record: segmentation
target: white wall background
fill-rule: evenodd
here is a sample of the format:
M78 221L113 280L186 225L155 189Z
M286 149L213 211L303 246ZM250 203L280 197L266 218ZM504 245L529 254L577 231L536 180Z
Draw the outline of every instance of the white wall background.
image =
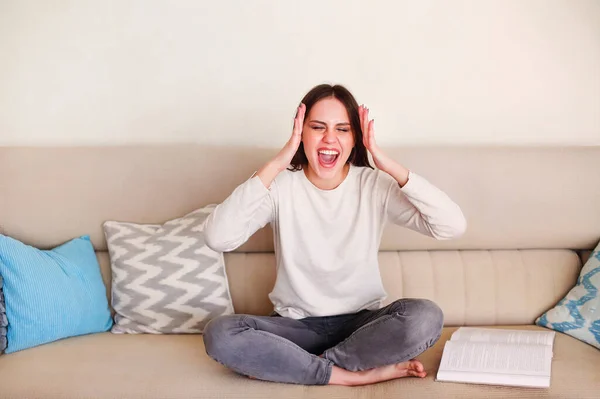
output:
M38 0L0 0L0 145L58 145L181 142L278 146L287 141L295 108L306 91L320 82L344 83L360 101L368 105L376 119L376 136L381 144L520 144L524 143L600 145L600 1L563 0L433 1L296 1L98 0L94 1Z

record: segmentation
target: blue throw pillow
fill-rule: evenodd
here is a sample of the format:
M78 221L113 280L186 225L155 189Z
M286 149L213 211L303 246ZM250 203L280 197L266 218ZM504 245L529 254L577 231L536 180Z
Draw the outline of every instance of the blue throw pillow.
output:
M97 259L88 235L76 238L51 250L41 250L0 234L0 273L4 280L4 292L7 318L9 322L7 333L7 344L6 354L69 337L99 332L108 331L113 324Z
M581 270L575 286L552 308L536 319L535 323L542 326L567 334L600 349L600 242Z
M7 341L6 337L8 321L7 321L5 305L4 297L3 292L3 280L0 274L0 354L5 351L7 345Z

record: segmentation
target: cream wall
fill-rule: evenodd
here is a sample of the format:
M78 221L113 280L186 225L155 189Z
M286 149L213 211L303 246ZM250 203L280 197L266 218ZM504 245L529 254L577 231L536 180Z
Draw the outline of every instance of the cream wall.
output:
M54 145L183 142L278 146L287 140L295 107L307 89L321 82L341 82L353 91L360 103L367 103L376 119L376 134L381 144L488 143L600 144L600 1L557 0L523 1L276 1L114 0L108 1L0 0L0 144Z

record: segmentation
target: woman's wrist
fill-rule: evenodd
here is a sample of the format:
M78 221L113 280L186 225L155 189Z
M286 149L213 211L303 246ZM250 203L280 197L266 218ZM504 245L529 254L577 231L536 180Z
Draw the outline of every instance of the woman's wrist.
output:
M256 174L260 179L263 184L266 188L270 188L271 185L276 176L284 170L287 166L282 167L280 162L277 161L277 159L273 159L273 160L264 165L260 168Z
M399 163L395 161L390 159L389 166L385 172L390 175L396 180L401 187L402 187L408 183L410 170L405 167Z

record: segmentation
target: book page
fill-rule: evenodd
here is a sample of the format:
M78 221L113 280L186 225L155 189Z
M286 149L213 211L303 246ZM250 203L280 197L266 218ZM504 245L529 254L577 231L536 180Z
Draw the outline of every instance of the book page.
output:
M523 346L497 343L476 343L449 341L445 344L439 371L461 371L483 373L510 374L537 376L550 376L551 371L552 351L551 347L544 345Z
M518 386L525 387L548 388L550 385L550 376L532 376L526 375L479 373L452 371L441 371L440 369L436 378L437 381L441 381L458 382L480 384L497 385Z
M552 346L555 334L555 331L541 331L519 330L497 329L469 327L461 327L452 334L451 341L485 342L494 343L502 343L522 345L545 345Z

